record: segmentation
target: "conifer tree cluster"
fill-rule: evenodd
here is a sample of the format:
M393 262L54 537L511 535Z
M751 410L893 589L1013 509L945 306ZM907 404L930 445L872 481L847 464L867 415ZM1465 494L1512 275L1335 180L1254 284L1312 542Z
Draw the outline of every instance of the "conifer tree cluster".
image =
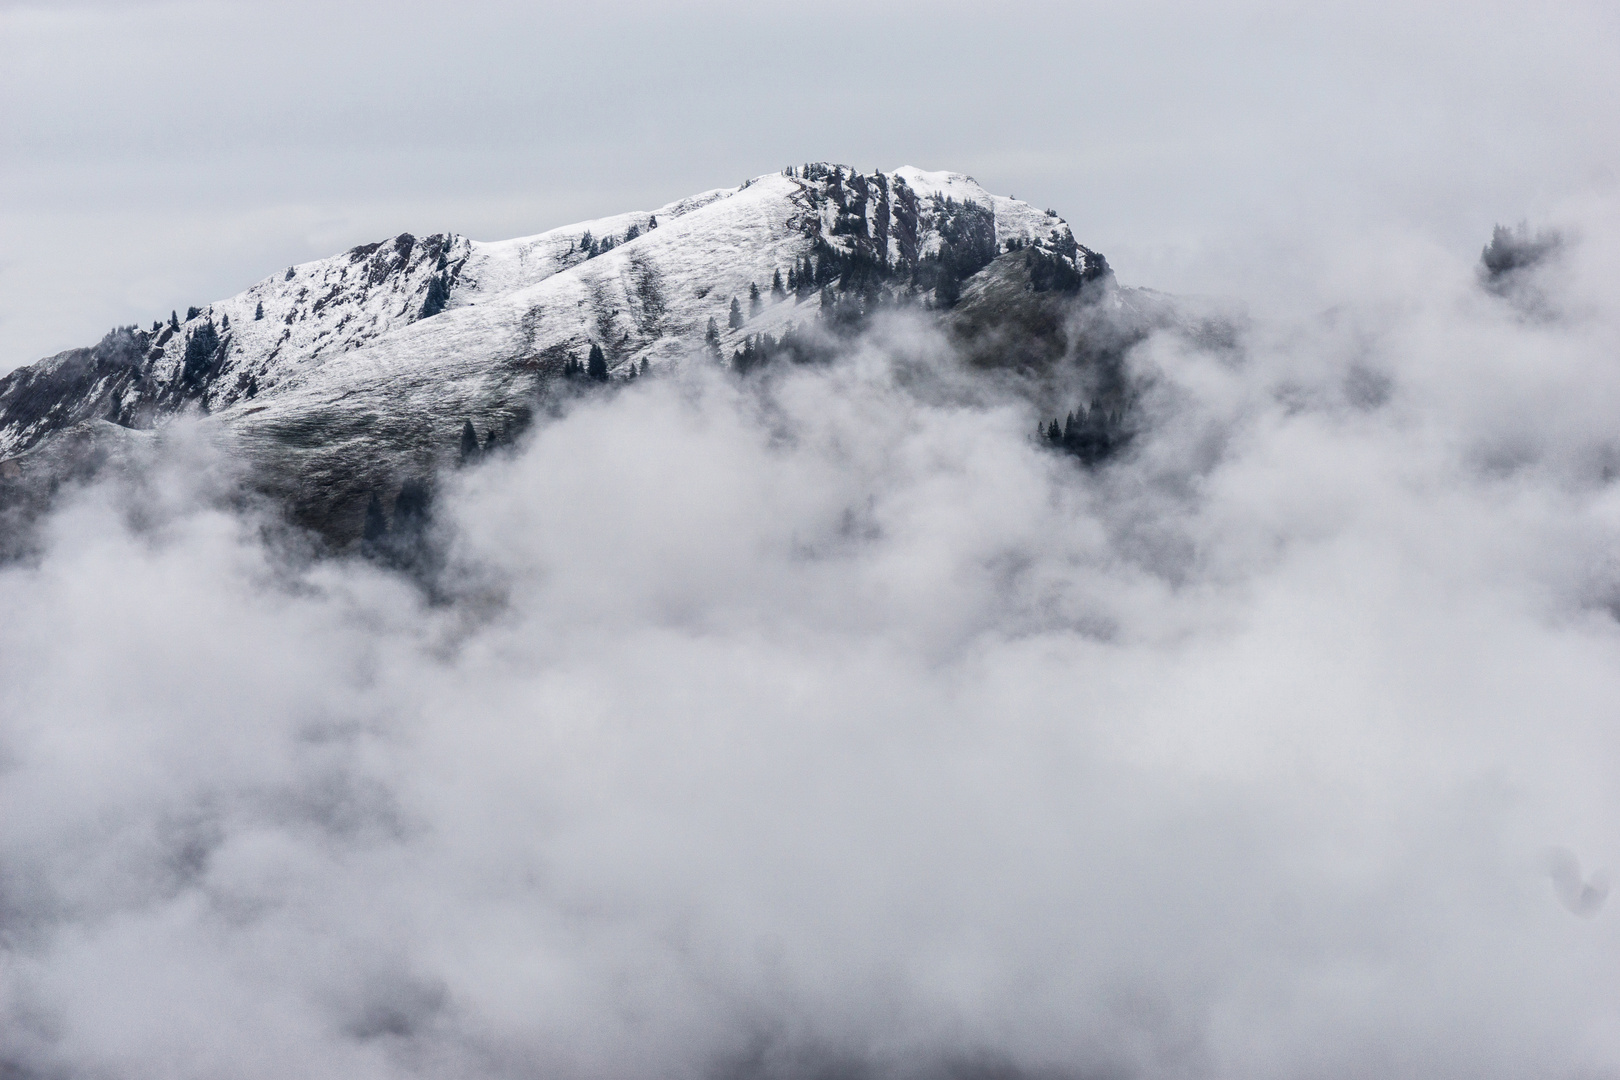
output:
M1043 442L1055 449L1075 455L1089 465L1105 460L1125 445L1130 436L1125 423L1125 409L1122 403L1108 403L1094 398L1089 408L1083 405L1071 412L1061 421L1055 418L1039 426L1038 433Z
M586 361L582 362L570 355L565 359L562 370L563 377L570 379L585 378L599 382L606 382L609 378L606 358L600 344L592 343Z
M208 320L192 330L186 344L181 372L181 384L189 390L197 390L223 362L224 354L219 333L212 321Z
M794 296L798 301L802 301L815 291L815 267L809 254L795 258L794 265L790 267L786 283L786 291Z
M577 243L577 249L588 260L611 250L617 246L635 239L643 233L640 226L633 224L628 227L624 236L618 240L611 236L595 237L588 229L584 232ZM658 227L655 215L649 222L648 230ZM576 250L575 244L571 243L567 252L571 254Z
M426 480L413 479L405 481L395 496L391 516L384 511L383 502L375 490L370 493L363 520L360 550L362 554L391 566L426 578L432 576L443 558L435 547L431 533L433 491Z
M790 166L784 170L784 175L811 181L825 180L841 173L840 167L831 165L825 162L807 163L800 166Z
M1564 237L1554 229L1532 233L1527 222L1522 222L1514 229L1499 224L1494 227L1491 242L1482 251L1480 265L1488 285L1499 284L1518 272L1535 266L1562 247Z
M466 419L460 434L458 452L458 465L465 466L472 465L494 453L499 447L512 443L524 424L515 425L508 423L500 432L492 426L486 432L481 442L471 419Z
M791 324L779 338L764 332L747 336L731 358L731 367L737 374L746 374L780 359L795 363L813 363L830 361L834 355L834 347L829 340L818 335L807 334Z
M374 490L370 495L364 518L362 537L363 544L374 544L382 540L388 530L388 521L378 494Z

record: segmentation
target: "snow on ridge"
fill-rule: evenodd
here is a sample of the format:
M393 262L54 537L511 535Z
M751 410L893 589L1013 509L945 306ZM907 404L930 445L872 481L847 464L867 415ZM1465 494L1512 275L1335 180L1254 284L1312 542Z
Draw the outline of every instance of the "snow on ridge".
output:
M456 357L445 366L469 367L465 358L476 353L519 361L562 347L582 356L594 343L609 350L613 367L621 369L646 357L663 362L679 351L674 344L701 335L709 319L715 320L726 348L763 325L748 325L735 332L727 325L731 299L747 305L750 285L767 291L772 278L804 253L803 206L794 200L806 186L804 180L768 172L732 189L716 189L662 207L575 224L517 240L472 244L462 279L444 314L428 323L401 329L336 365L358 378L363 370L385 378L417 365L441 366L435 356ZM1055 231L1073 243L1065 224L1021 202L993 195L963 174L904 168L882 175L905 184L926 203L949 196L994 212L998 250L1012 239L1026 244L1046 242ZM767 303L772 325L815 318L816 310L790 298L785 305ZM584 236L614 241L612 249L586 259L578 248ZM930 234L919 254L936 252L940 239ZM843 166L845 177L861 175Z
M471 257L462 275L460 294L451 304L457 306L532 286L548 277L586 261L582 242L610 240L616 246L629 241L632 229L639 234L735 194L739 188L721 188L702 192L664 205L653 211L633 211L559 227L534 235L498 241L473 241Z
M276 272L233 297L135 335L142 367L137 378L80 389L77 409L137 427L194 404L229 422L252 418L251 426L344 402L376 411L476 411L561 364L599 344L617 371L645 361L660 365L689 353L714 319L722 351L729 352L746 336L818 317L818 292L771 299L772 276L787 277L808 258L876 259L888 288L916 290L915 268L941 254L946 234L973 236L974 266L1003 251L1032 245L1075 262L1081 252L1064 220L1013 199L993 195L965 174L904 168L864 174L844 166L816 162L689 196L653 210L614 215L509 240L480 242L453 234L397 237ZM0 380L0 446L19 446L50 426L36 421L26 434L12 429ZM748 310L751 285L766 295L759 316ZM733 298L746 309L743 326L729 326Z
M647 358L665 363L703 333L709 319L714 317L727 343L741 335L726 324L732 298L747 306L750 284L768 291L774 271L785 270L801 252L804 236L792 226L792 207L785 196L798 189L774 174L720 199L711 199L601 253L502 292L473 289L471 302L453 302L442 315L404 328L363 348L301 372L285 401L235 402L237 414L296 411L331 383L358 384L416 383L424 370L474 379L493 365L523 365L558 348L567 349L582 359L593 343L608 349L617 370ZM652 216L644 213L599 220L588 229L572 226L507 244L556 247L599 227L623 228ZM478 268L478 245L474 245L467 272Z
M807 252L805 180L773 172L685 203L680 214L637 212L566 227L515 241L473 245L460 292L442 315L396 332L299 379L300 389L315 394L331 379L347 383L414 381L424 368L474 377L494 364L522 364L563 349L580 359L593 344L601 345L618 371L645 359L661 364L686 351L713 318L726 351L748 334L816 318L819 298L766 301L764 313L734 331L727 323L732 298L747 308L750 285L769 290L773 274L785 271ZM1018 201L993 196L963 175L903 169L884 176L921 188L925 219L932 222L933 202L948 194L996 213L998 249L1009 241L1046 242L1054 231L1073 242L1062 222ZM588 260L578 254L582 235L621 237L634 224L639 234ZM921 246L923 255L938 249L938 236L929 235Z

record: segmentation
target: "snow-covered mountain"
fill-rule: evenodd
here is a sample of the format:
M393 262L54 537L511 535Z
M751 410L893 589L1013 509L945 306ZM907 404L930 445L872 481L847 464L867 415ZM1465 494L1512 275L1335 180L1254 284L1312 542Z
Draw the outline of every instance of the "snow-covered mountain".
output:
M612 379L698 358L730 357L746 341L814 323L830 301L871 305L909 300L944 309L975 289L989 296L996 263L1030 290L1107 278L1103 257L1079 245L1061 217L986 191L966 175L906 168L866 174L821 163L792 168L641 212L590 221L519 239L486 243L451 235L394 238L275 273L235 296L140 328L117 329L95 347L62 353L0 379L0 485L45 468L53 440L120 438L187 410L210 414L298 505L298 517L332 534L355 534L369 497L412 474L425 475L455 452L467 421L487 437L525 423L546 383L599 349Z

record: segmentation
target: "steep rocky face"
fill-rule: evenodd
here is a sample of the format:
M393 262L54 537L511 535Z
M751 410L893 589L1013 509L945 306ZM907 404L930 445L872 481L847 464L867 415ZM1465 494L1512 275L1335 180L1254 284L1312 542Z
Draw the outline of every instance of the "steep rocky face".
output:
M483 438L527 424L549 382L593 356L611 379L684 361L723 362L825 320L896 304L947 312L977 362L1034 366L1076 354L1066 304L1089 283L1107 283L1107 262L1081 245L1058 216L986 191L966 176L909 169L864 174L839 166L814 163L684 199L652 211L629 213L510 241L480 244L455 235L402 236L274 274L234 297L140 328L117 329L94 348L64 353L0 379L0 501L10 474L41 468L43 444L87 422L143 431L185 411L208 415L253 465L264 489L286 500L296 519L341 541L360 534L367 505L453 460L467 423Z

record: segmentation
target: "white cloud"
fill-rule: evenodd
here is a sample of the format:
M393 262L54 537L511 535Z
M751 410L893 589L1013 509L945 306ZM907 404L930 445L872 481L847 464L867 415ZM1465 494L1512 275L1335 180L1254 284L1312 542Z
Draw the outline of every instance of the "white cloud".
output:
M1476 288L1472 266L1419 238L1334 254L1338 309L1319 320L1254 320L1236 350L1159 337L1134 357L1157 425L1126 461L1092 475L1033 446L1027 407L953 375L940 341L894 323L832 367L789 370L761 387L702 372L641 382L540 426L518 454L445 480L439 514L453 529L449 603L428 604L405 583L357 562L300 562L261 541L255 521L212 508L189 442L142 480L138 499L113 486L80 494L54 520L43 558L0 576L0 1061L19 1075L161 1077L1046 1075L1278 1076L1608 1075L1620 1069L1614 914L1572 915L1547 872L1546 850L1568 846L1586 875L1616 865L1613 702L1620 699L1617 532L1612 206L1572 210L1582 239L1545 280L1566 314L1536 322Z

